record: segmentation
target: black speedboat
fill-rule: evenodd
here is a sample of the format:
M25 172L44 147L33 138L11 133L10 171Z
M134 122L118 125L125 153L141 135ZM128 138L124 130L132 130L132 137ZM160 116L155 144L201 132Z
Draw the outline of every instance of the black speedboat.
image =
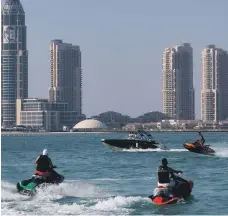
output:
M137 132L130 132L128 138L126 139L102 139L101 142L102 142L109 147L115 150L116 149L157 149L155 148L167 149L166 146L162 146L156 141L154 139L151 134L147 132L142 130L138 130Z

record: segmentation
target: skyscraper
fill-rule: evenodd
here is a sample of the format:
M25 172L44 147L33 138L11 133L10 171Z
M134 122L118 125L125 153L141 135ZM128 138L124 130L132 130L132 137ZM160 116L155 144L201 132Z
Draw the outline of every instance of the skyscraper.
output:
M167 47L163 53L162 75L162 93L163 109L163 113L164 113L175 119L182 120L194 120L195 118L194 90L193 85L193 50L189 43L185 43L178 46L168 48Z
M225 50L215 47L215 45L209 45L203 49L202 54L202 78L201 101L201 119L204 121L214 121L225 120L228 116L228 54Z
M79 46L75 46L71 44L65 43L61 40L53 40L50 45L51 59L51 85L49 89L49 100L51 103L62 102L68 102L68 110L73 111L77 111L80 115L82 111L82 84L81 61L81 52Z
M25 14L23 8L19 0L6 0L6 1L2 8L2 19L1 28L2 32L1 39L1 56L2 54L1 63L1 104L2 112L1 110L2 117L1 121L3 126L10 127L16 123L16 99L24 98L28 98L28 53L26 45L26 37Z

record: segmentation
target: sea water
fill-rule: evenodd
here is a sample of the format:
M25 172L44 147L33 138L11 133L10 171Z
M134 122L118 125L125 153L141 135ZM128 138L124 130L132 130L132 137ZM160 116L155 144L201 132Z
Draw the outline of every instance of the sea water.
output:
M208 144L217 151L215 156L208 156L190 152L183 148L183 143L197 139L197 133L173 132L153 133L156 140L168 146L171 150L129 150L118 152L113 152L102 144L101 138L124 138L124 134L102 133L93 134L89 133L47 134L39 134L3 135L1 148L2 152L1 209L3 215L115 215L159 215L208 214L212 215L219 214L228 214L228 133L203 133ZM184 172L182 177L194 181L194 187L191 195L188 200L173 205L159 206L154 205L148 197L153 191L156 186L156 169L160 164L163 157L167 157L170 167ZM16 193L16 182L30 178L34 171L35 167L34 161L44 148L48 149L50 158L57 167L56 171L65 176L65 181L58 186L50 186L44 191L40 191L33 197L29 197Z

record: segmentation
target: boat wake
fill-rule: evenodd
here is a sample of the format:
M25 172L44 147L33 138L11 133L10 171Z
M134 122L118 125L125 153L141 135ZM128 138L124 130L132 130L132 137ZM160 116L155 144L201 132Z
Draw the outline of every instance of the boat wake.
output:
M188 150L184 149L165 149L167 150L158 148L156 149L125 149L121 151L128 152L185 152Z
M77 181L70 181L62 184L58 186L52 186L48 187L45 191L40 191L33 197L29 197L18 194L15 188L15 185L2 181L2 195L1 202L2 206L1 213L3 215L33 215L37 214L42 215L66 215L85 214L94 215L105 214L109 215L112 214L116 215L123 214L131 214L133 210L133 206L137 205L139 206L143 205L150 206L150 201L147 197L135 196L113 196L105 190L96 186L92 184L87 184Z
M219 157L227 158L228 156L228 148L213 148L215 151L215 155Z

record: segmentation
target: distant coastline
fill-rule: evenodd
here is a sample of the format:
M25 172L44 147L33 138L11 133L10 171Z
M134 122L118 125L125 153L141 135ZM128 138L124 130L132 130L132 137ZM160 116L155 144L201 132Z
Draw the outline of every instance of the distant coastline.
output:
M68 132L48 132L50 131L45 132L41 131L43 132L36 131L38 132L30 131L3 131L2 130L1 135L24 135L30 134L32 135L39 134L46 135L63 134L90 134L115 133L124 133L135 132L131 130L126 131L120 130L107 130L105 131L86 131ZM147 130L148 132L153 133L172 132L170 133L176 132L180 133L187 132L200 132L198 131L205 132L209 132L213 133L217 132L218 133L223 132L227 133L228 131L228 129L215 129L217 130L210 129L192 130L169 130L165 129L163 130L157 130L151 131Z

